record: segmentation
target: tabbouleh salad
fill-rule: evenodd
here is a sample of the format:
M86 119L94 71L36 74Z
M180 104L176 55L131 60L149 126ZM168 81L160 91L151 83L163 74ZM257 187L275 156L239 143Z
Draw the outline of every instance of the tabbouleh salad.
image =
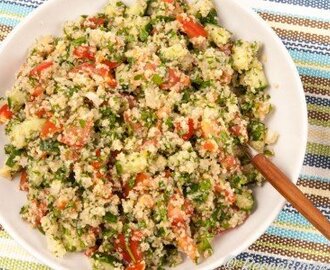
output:
M4 147L8 158L0 174L10 178L20 173L20 189L27 192L27 201L21 210L21 216L46 236L49 247L55 255L60 257L69 252L83 252L92 259L93 269L159 269L180 264L184 253L196 264L212 254L212 241L215 236L244 222L253 209L254 200L250 184L262 183L262 177L251 164L242 147L248 143L260 152L271 154L270 145L276 142L276 134L268 130L263 121L272 109L266 89L267 81L262 64L258 58L260 43L233 39L231 33L220 25L214 5L211 0L202 0L189 4L183 0L139 0L129 7L119 1L110 1L100 13L90 16L81 16L75 21L66 23L60 37L46 36L36 42L18 73L15 84L0 105L0 121L6 124L5 131L11 142Z

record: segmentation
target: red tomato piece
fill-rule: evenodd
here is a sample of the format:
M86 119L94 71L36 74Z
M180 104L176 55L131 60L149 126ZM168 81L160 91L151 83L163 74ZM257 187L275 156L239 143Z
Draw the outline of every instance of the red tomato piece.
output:
M61 138L61 142L70 146L79 148L82 147L87 144L88 141L90 137L91 132L92 124L90 121L89 123L87 123L85 127L81 127L73 126L66 128L63 133L63 137Z
M119 66L120 64L120 63L113 61L106 60L102 62L104 64L110 68L108 69L113 69Z
M168 70L168 80L160 85L160 88L163 89L167 90L174 86L178 83L180 82L180 78L176 73L174 69L170 68Z
M189 118L188 119L188 123L187 121L188 126L188 130L187 133L183 134L181 137L185 140L187 141L188 140L194 135L195 131L194 123L193 119ZM176 127L177 131L183 130L182 129L182 128L179 122L177 125L176 123Z
M119 234L117 238L114 243L114 246L117 252L122 255L124 261L128 262L126 263L131 263L132 261L132 259L128 251L127 250L125 236L123 234Z
M175 1L173 0L163 0L163 2L168 3L173 3Z
M1 124L5 122L13 117L13 114L8 105L9 104L4 104L0 109L0 124Z
M138 262L125 268L125 270L145 270L145 262L143 261L139 261L141 262Z
M94 29L100 26L104 25L105 21L105 19L103 18L91 17L93 18L89 18L87 19L88 23L88 26L93 29Z
M20 179L20 183L19 187L21 191L28 191L29 189L28 178L26 170L23 170L21 173Z
M44 62L39 64L33 68L30 72L30 76L35 76L40 75L41 72L47 69L53 65L53 62L51 61L46 61Z
M94 48L90 46L78 46L80 47L76 47L73 52L74 56L79 59L83 59L94 60L95 56Z
M131 239L130 243L130 247L132 254L134 258L134 261L139 261L143 259L143 255L141 251L139 245L140 247L140 241L133 240Z
M49 120L47 120L44 124L41 131L41 138L44 139L53 135L56 133L58 133L61 129L57 127L54 123Z
M233 168L237 165L237 161L234 156L230 155L226 156L223 160L222 158L221 163L227 170L228 168L228 170Z
M93 168L97 170L101 168L102 166L102 162L98 161L93 161L91 165L92 165Z
M207 37L207 33L203 26L197 22L191 17L187 17L187 18L181 15L177 15L176 19L182 26L183 30L187 35L189 38L193 38L202 36L203 37Z
M44 88L43 90L42 86L39 85L35 87L31 95L34 97L37 97L43 94L44 92Z

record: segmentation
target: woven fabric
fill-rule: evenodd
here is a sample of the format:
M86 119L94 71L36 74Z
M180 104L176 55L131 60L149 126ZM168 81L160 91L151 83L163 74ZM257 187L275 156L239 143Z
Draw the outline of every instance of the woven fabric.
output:
M330 219L330 0L241 0L242 4L251 6L276 31L291 55L297 67L303 83L308 107L309 132L307 150L303 166L298 183L299 187L316 206ZM219 269L225 270L234 269L300 269L315 269L330 270L330 243L318 232L290 204L286 204L279 216L262 236L244 252ZM20 247L0 226L0 269L17 270L34 269L39 270L50 269L40 263ZM47 0L0 0L0 43L13 28L30 12Z

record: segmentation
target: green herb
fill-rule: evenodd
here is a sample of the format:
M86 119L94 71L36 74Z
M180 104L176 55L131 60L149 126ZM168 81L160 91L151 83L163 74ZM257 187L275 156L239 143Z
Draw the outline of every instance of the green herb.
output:
M109 264L112 266L114 266L114 263L119 261L115 258L114 256L108 254L102 253L96 253L91 257L95 260Z
M134 76L134 80L140 80L144 77L143 76L142 74L139 74Z
M40 145L40 149L45 152L52 153L58 153L60 152L59 145L60 145L58 141L55 141L50 139L48 140L41 140Z
M123 169L121 164L117 161L115 164L115 169L116 167L117 174L121 175L123 173Z
M71 44L75 46L79 46L86 43L87 41L86 37L80 37L76 39L71 42Z
M18 149L11 145L6 145L5 148L5 152L8 156L9 155L7 160L5 164L9 167L11 167L11 168L15 166L17 162L15 161L16 157L20 156L23 152L21 149Z
M266 129L265 124L259 121L255 120L253 121L251 121L248 125L248 135L249 133L250 140L255 141L262 141L264 138L266 133Z
M13 106L11 98L9 96L7 99L7 103L9 108L12 109L12 104Z
M156 124L157 120L157 117L155 113L150 109L145 109L141 112L141 116L142 122L143 120L148 128L149 128Z
M85 128L86 126L86 121L82 119L81 120L80 118L79 123L82 128Z
M128 180L128 185L130 189L133 189L135 185L135 179L136 178L132 177Z
M210 24L218 25L217 11L215 9L211 9L207 16L203 17L199 12L197 15L197 17L203 25Z
M163 82L163 81L162 77L158 74L154 74L152 77L152 81L157 85L161 85Z
M173 118L172 117L168 117L165 122L165 123L170 129L173 128L174 128Z
M116 223L118 219L118 217L110 212L107 212L104 217L104 219L108 222L112 223Z

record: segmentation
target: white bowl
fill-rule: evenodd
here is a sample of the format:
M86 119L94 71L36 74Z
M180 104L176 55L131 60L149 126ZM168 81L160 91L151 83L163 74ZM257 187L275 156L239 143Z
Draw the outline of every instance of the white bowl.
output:
M233 0L216 0L217 7L219 12L221 23L238 37L248 40L256 40L264 43L264 53L266 57L265 67L270 84L270 93L276 109L274 114L270 116L267 123L270 128L280 133L280 137L275 149L276 155L273 161L296 183L304 156L307 134L307 113L302 85L293 62L284 46L279 39L266 23L253 12ZM17 70L24 60L28 49L39 35L58 34L64 22L73 19L82 14L91 14L98 11L108 0L49 0L31 14L11 33L2 46L0 53L0 96L4 94L13 84ZM175 269L188 269L211 270L222 264L231 257L240 253L255 241L267 228L279 213L285 201L267 182L263 187L255 189L257 205L254 212L243 225L220 236L213 242L214 254L198 266L194 265L187 260ZM55 269L90 269L88 259L80 254L71 254L60 260L56 259L47 249L45 237L38 231L33 229L19 217L19 211L26 198L25 193L18 190L18 181L10 181L0 178L0 218L4 227L15 240L42 262ZM0 164L4 162L5 157L3 147L6 139L2 128L0 135Z

